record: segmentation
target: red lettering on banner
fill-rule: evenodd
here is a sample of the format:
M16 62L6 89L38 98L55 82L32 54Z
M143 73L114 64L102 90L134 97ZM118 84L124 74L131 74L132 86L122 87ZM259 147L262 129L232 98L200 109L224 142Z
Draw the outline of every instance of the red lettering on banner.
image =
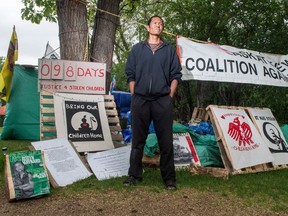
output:
M105 90L104 87L92 86L86 86L86 90L93 91L104 91Z
M92 75L89 69L87 68L85 75L85 76L90 75L88 76L92 77Z
M86 71L82 68L78 68L77 71L77 75L79 76L88 77L86 76L91 77L103 77L104 75L104 69L96 69L90 68L92 69L87 68Z
M84 72L83 68L79 68L78 66L77 71L77 76L84 76Z
M43 89L48 89L61 90L61 85L46 84L44 84L42 85Z
M105 71L104 69L100 69L99 72L100 73L99 77L104 77Z
M70 87L69 85L69 90L72 90L81 91L85 90L85 86L81 86L71 85Z
M93 73L94 71L94 75L96 78L97 74L97 73L99 69L94 69L92 68Z
M50 72L50 68L48 64L43 64L41 68L41 72L42 76L48 76ZM43 69L46 68L46 70Z

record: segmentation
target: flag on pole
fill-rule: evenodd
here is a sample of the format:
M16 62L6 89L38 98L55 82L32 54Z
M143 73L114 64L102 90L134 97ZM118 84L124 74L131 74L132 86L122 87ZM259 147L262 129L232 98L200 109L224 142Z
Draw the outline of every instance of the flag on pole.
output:
M1 98L7 102L9 101L10 93L12 84L12 80L14 69L15 62L18 60L18 42L17 35L15 30L15 26L14 26L8 49L8 51L7 56L0 75L0 88L1 94L2 92Z
M117 76L113 75L112 81L111 81L109 94L112 94L113 90L114 91L116 84L116 77Z
M50 45L48 40L46 47L45 53L43 57L43 58L48 59L60 59L60 57L58 53L55 51L58 49L53 49Z

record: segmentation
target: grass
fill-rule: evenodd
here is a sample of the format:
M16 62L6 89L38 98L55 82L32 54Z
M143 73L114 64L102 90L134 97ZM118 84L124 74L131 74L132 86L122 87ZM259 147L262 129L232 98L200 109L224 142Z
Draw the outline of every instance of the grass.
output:
M288 174L288 169L283 169L272 171L230 176L228 180L225 180L208 176L192 176L187 170L177 170L177 181L179 189L193 188L203 192L213 192L221 194L225 199L234 198L244 200L245 205L250 206L255 205L260 208L277 212L284 212L288 211L288 196L286 195L288 190L287 178ZM69 194L78 193L83 193L96 190L102 192L111 190L118 191L124 190L123 189L122 183L125 177L118 178L101 181L99 181L92 175L89 179L82 180L64 188L52 188L52 193L56 193L64 197ZM162 193L164 189L162 183L159 170L155 168L145 168L144 178L141 184L144 189L152 193ZM8 152L22 151L29 149L30 141L8 140L2 140L0 143L1 150L3 146L8 147ZM0 154L0 184L4 186L4 158L3 154Z

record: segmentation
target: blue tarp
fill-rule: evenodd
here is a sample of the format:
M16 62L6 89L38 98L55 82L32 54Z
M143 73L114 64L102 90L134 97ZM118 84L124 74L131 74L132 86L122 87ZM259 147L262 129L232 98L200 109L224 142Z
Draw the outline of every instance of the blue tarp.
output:
M112 94L114 96L114 100L116 104L116 107L118 111L120 116L123 117L127 117L127 112L130 111L131 98L131 94L129 92L117 91L113 91Z

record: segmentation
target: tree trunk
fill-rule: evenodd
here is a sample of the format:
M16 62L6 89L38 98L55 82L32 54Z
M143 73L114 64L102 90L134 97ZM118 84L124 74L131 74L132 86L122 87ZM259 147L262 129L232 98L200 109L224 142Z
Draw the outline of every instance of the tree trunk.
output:
M87 19L87 12L86 5L78 1L64 0L56 0L57 13L58 17L59 34L60 48L61 59L68 60L81 61L85 61L85 53L87 41L88 28Z
M116 29L119 23L119 18L110 14L97 10L94 23L94 27L93 31L92 42L91 60L94 62L106 63L106 93L108 93L111 80L111 73L113 53L115 40ZM113 14L119 14L119 7L121 0L112 0L108 1L102 0L98 0L97 4L97 8L107 11Z
M196 96L197 107L201 108L205 108L207 106L207 102L206 102L208 97L207 92L208 94L208 85L207 81L197 81L196 88L197 95Z

